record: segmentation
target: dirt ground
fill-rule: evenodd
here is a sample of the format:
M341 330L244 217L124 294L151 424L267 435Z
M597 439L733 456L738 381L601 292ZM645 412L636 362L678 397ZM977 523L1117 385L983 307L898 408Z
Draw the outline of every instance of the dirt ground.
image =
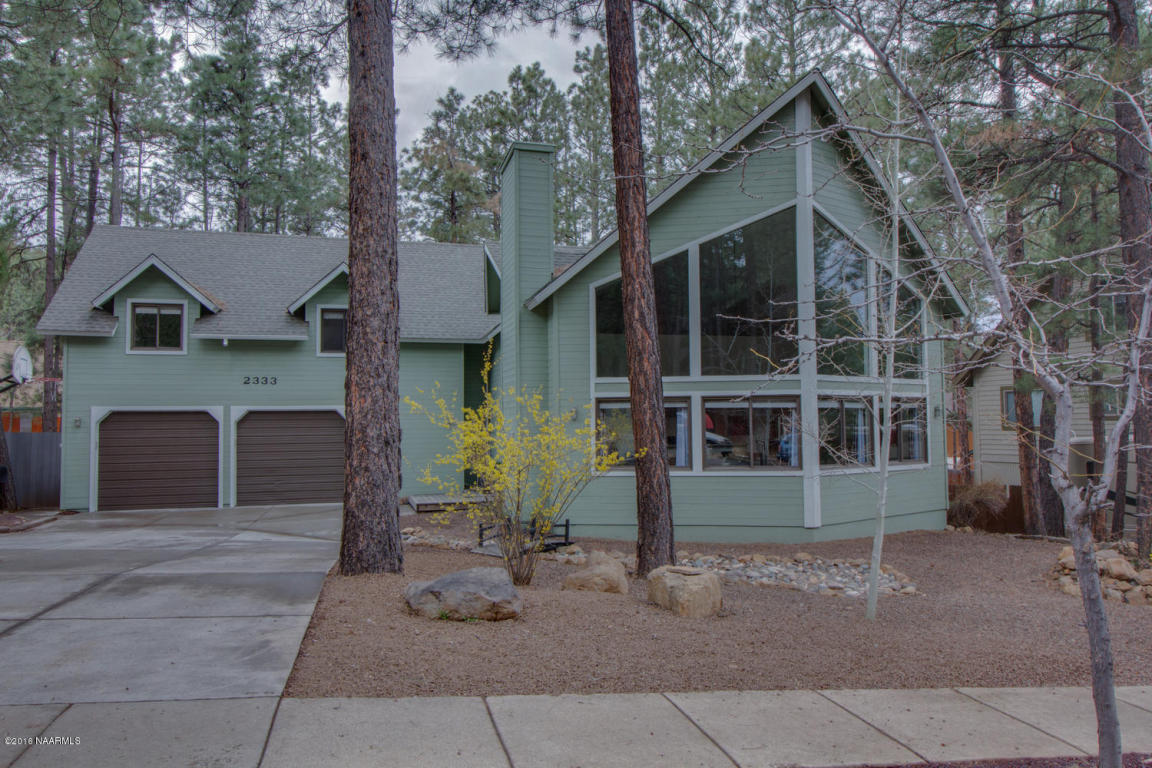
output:
M882 597L877 622L865 621L863 600L748 585L724 585L724 614L712 619L681 619L646 602L645 583L633 579L629 595L560 591L563 576L575 567L544 560L531 587L521 588L525 611L518 621L470 623L433 620L408 614L402 595L405 585L469 567L500 565L494 557L408 546L403 576L328 577L285 693L297 697L363 697L640 692L751 689L894 688L968 686L1088 685L1088 651L1080 600L1060 593L1047 578L1061 544L977 533L919 532L889 536L884 560L915 579L920 595ZM1118 684L1152 685L1152 607L1108 603ZM792 555L801 549L826 558L867 557L871 545L868 539L807 545L741 545L682 543L677 548L708 553ZM583 549L629 550L629 543L581 540ZM461 525L449 533L467 537Z

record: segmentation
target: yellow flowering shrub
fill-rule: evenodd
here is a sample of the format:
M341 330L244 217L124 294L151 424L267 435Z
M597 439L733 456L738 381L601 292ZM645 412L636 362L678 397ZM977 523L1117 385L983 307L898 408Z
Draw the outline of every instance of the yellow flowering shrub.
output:
M405 397L412 412L425 414L433 424L446 431L451 451L438 455L431 466L425 468L421 481L461 500L451 511L463 511L474 524L494 527L506 570L516 585L530 584L544 540L590 482L621 461L619 454L607 448L604 427L593 420L591 406L586 407L589 415L576 427L577 412L554 414L545 408L541 394L521 391L507 394L517 414L505 414L500 393L490 388L491 356L486 354L483 369L483 398L477 408L458 408L434 390L430 407Z

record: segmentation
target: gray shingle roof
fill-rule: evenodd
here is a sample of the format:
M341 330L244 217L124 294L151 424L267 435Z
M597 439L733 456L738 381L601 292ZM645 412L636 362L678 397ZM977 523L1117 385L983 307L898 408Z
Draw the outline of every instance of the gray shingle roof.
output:
M128 228L98 225L89 236L37 327L41 332L62 335L108 335L115 329L116 318L107 310L93 308L92 301L154 253L182 278L218 301L221 312L202 316L190 329L192 335L307 338L307 324L287 312L287 307L347 260L348 243L346 239ZM498 327L500 317L486 313L482 246L429 243L401 243L399 247L400 337L406 340L484 340Z
M589 250L587 246L575 246L555 245L553 255L553 277L557 276L577 261ZM495 264L500 268L502 252L499 241L485 241L484 245L488 250Z

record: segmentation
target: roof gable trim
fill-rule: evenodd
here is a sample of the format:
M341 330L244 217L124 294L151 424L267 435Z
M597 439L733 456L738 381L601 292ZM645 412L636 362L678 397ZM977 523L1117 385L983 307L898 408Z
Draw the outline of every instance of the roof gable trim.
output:
M341 275L348 275L348 268L347 263L341 263L318 281L303 294L288 306L287 310L289 314L294 314L310 300L315 295L335 279Z
M675 181L649 202L647 212L649 218L661 207L694 180L785 107L796 99L798 95L815 83L824 80L819 71L815 70L803 77L711 152L686 171ZM613 230L596 244L583 256L556 278L542 288L525 303L526 308L534 309L568 282L597 258L618 242L619 231Z
M686 171L674 182L649 202L647 213L649 218L662 206L705 171L726 155L806 90L815 89L840 122L848 126L846 111L821 72L815 69L804 76L710 153ZM618 242L619 230L613 230L566 270L544 286L525 302L526 309L534 309L554 294L597 258ZM935 259L931 248L921 230L901 202L900 219L910 231L927 258L941 276L947 295L957 310L957 314L964 316L970 314L970 309L945 270ZM847 129L850 139L856 147L869 171L887 191L887 182L874 158L854 132Z
M212 313L219 313L222 308L216 300L183 277L174 269L153 253L100 294L92 302L92 308L101 309L129 284L150 268L154 268L158 270Z

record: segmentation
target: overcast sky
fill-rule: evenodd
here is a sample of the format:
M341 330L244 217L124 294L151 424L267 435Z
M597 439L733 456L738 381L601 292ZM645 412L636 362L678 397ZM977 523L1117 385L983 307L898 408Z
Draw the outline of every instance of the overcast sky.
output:
M576 50L596 42L595 34L586 34L575 44L564 31L552 38L545 28L533 28L500 40L492 55L483 55L462 63L456 63L438 58L430 45L413 46L406 52L397 55L395 72L398 115L397 136L398 148L408 147L418 136L437 100L451 85L470 98L489 90L504 90L507 86L507 75L517 64L528 65L538 60L548 74L563 91L576 78L572 70ZM326 95L329 100L347 101L347 82L335 81Z

